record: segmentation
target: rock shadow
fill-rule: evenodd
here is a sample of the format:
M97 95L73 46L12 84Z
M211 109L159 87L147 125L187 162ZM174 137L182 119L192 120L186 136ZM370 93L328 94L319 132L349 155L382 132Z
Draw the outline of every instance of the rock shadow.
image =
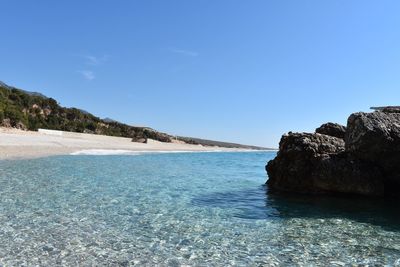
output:
M217 192L198 196L192 199L191 204L198 206L216 207L226 209L231 209L234 217L246 219L279 219L302 218L327 219L331 218L348 219L364 223L368 223L380 226L388 230L400 231L400 200L389 198L371 198L356 196L348 196L334 195L330 196L322 195L306 195L290 193L278 193L270 191L267 186L260 186L253 189L225 192Z

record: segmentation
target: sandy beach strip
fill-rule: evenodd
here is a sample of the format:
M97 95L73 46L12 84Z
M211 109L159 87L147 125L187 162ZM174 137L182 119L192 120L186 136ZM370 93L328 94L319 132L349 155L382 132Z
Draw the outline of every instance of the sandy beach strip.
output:
M89 134L66 132L44 133L32 131L24 131L16 129L0 127L0 160L9 159L15 159L32 158L56 155L64 155L81 152L90 154L91 150L100 154L107 154L107 151L119 153L140 152L157 152L202 151L243 151L243 149L237 149L217 147L207 147L199 145L193 145L176 142L172 143L164 143L149 139L147 144L132 142L130 138L117 137Z

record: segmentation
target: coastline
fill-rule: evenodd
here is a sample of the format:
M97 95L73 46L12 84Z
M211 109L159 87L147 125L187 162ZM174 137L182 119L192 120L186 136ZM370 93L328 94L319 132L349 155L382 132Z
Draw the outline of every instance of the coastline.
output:
M108 153L128 154L147 153L151 152L156 153L195 152L236 152L253 151L248 149L200 146L202 145L193 145L180 142L164 143L148 139L148 143L140 143L132 142L130 138L107 136L81 133L65 132L61 135L56 135L32 131L25 131L12 128L6 128L0 127L0 160L9 160L35 158L50 156L74 154L98 154L103 155Z

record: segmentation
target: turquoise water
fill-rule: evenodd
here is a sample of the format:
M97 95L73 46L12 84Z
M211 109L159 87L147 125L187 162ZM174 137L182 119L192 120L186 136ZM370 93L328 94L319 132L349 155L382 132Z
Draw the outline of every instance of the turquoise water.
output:
M343 199L289 195L285 196L270 194L264 184L266 177L263 165L276 154L272 152L249 152L245 153L199 153L147 154L132 156L64 156L27 160L0 162L0 265L9 266L132 266L297 266L316 266L377 265L400 266L400 230L399 205L393 201L373 200L359 198Z

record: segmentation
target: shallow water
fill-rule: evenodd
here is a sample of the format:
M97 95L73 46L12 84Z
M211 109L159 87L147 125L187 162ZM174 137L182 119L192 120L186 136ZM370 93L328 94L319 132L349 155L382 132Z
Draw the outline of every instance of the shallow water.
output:
M189 153L99 156L66 156L16 161L0 161L0 265L9 266L79 266L178 266L182 265L197 266L310 266L381 265L400 266L400 221L397 202L358 198L344 199L298 196L294 195L284 196L269 194L263 185L266 179L264 168L265 162L276 155L272 152L247 152L243 153Z

